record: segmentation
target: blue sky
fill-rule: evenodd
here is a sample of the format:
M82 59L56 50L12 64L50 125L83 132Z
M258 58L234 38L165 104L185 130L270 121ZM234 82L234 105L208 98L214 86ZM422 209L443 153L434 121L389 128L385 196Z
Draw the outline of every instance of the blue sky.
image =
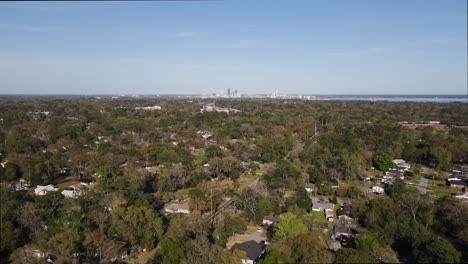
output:
M276 90L285 93L318 94L467 94L467 0L433 1L424 0L402 1L324 1L224 1L110 2L0 2L0 94L120 94L179 94L219 92L228 88L237 89L244 93L270 93Z

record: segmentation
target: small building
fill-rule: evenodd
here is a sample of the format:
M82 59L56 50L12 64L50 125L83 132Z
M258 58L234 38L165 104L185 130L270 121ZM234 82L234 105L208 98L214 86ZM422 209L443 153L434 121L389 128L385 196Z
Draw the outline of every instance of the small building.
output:
M251 240L243 243L236 243L231 247L230 251L232 252L237 249L237 250L241 250L247 253L247 259L242 259L241 262L243 264L253 264L264 254L265 250L265 244L256 242L256 241Z
M38 185L37 186L35 189L35 194L41 196L41 195L45 195L49 192L58 191L58 188L55 188L54 185L49 184L49 185L44 186Z
M373 192L378 194L382 194L384 193L384 189L382 187L378 186L373 186L372 188Z
M313 192L315 188L315 185L311 183L306 183L304 187L305 187L305 190L309 193Z
M175 202L167 205L164 210L167 214L190 214L189 204L188 202L182 203L175 203Z
M74 189L72 190L63 190L61 193L64 197L69 198L77 198L83 194L82 190L78 189Z
M274 223L280 219L280 216L279 215L275 215L271 214L269 215L264 217L262 223L262 224L266 225L270 225Z
M325 211L325 215L326 219L330 222L333 222L334 220L334 214L333 210L329 209L326 209Z

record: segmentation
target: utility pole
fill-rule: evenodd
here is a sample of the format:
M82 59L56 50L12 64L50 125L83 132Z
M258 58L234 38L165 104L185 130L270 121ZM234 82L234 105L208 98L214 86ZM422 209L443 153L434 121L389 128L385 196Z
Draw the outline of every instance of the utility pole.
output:
M211 223L213 220L213 191L212 184L210 184L210 189L211 193L210 197L211 203L211 213L210 217Z
M317 134L316 120L315 122L314 120L314 142L316 142Z

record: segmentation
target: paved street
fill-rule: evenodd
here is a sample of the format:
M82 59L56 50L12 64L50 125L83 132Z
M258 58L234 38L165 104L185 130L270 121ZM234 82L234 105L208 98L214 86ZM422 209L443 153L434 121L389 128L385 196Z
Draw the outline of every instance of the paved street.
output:
M425 167L423 167L423 174L420 180L420 182L418 188L422 194L425 194L427 191L428 182L429 172L430 172L429 168Z

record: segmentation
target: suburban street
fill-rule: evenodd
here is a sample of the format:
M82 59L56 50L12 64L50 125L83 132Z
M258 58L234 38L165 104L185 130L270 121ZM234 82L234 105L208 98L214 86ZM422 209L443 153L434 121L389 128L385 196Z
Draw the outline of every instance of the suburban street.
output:
M422 194L425 194L427 192L428 180L430 169L426 167L423 167L423 173L421 178L420 181L418 188Z

